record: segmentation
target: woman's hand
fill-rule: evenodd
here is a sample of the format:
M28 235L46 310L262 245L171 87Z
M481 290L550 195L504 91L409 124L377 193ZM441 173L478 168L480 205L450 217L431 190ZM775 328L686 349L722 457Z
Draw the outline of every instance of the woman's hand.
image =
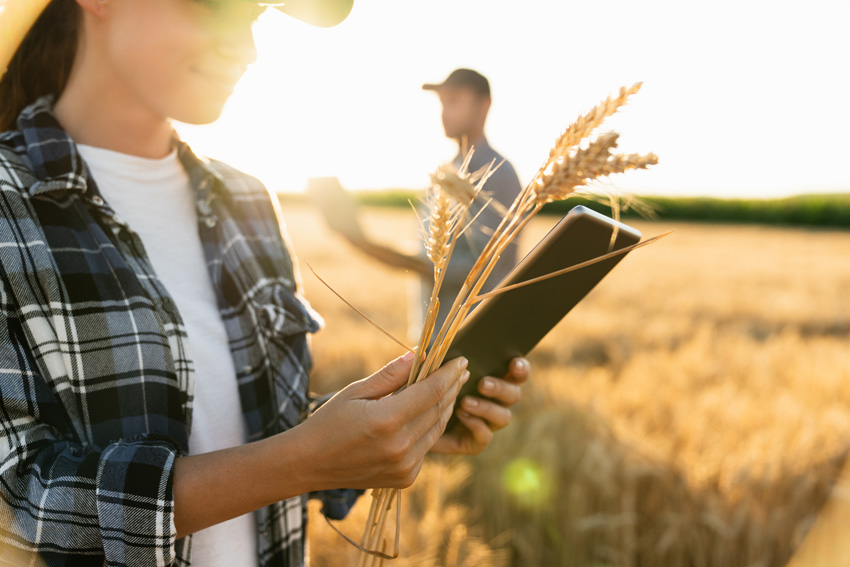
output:
M461 424L443 435L431 450L436 453L459 454L477 454L483 451L493 439L494 432L509 425L512 418L511 407L520 400L521 394L520 386L530 377L530 363L524 358L516 358L511 361L508 374L503 378L485 377L478 382L478 391L485 397L469 396L463 397L457 416Z
M420 469L425 455L444 432L459 390L469 377L465 358L453 359L424 379L396 395L389 396L407 382L413 356L397 359L372 376L349 385L321 407L302 424L272 437L232 448L178 458L174 466L175 522L178 538L281 500L314 491L337 488L404 488L413 483Z
M290 431L290 441L295 441L302 464L300 465L311 490L338 488L403 488L413 484L426 454L442 435L450 417L458 392L469 376L466 359L460 358L449 361L431 375L395 395L390 395L407 382L412 364L412 355L395 360L372 376L349 385L324 404L305 422Z

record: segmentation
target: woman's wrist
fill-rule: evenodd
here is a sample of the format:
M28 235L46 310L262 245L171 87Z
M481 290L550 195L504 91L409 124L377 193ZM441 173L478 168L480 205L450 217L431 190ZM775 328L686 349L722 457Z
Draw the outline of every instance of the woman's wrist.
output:
M232 448L177 459L174 470L175 523L180 537L267 506L275 502L317 490L310 469L311 462L302 449L302 444L294 429L263 440Z
M263 484L268 488L267 498L270 500L264 505L314 491L318 489L316 477L313 473L314 459L311 455L302 434L303 424L279 434L269 438L255 443L259 446L255 456L258 469L262 471Z

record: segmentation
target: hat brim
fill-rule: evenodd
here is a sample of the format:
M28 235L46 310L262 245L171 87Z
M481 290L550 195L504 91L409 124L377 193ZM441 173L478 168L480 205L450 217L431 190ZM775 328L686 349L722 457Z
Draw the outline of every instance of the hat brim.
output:
M24 38L50 0L8 0L0 5L0 78L4 75L8 65ZM315 26L327 28L337 25L346 19L353 7L353 0L290 0L285 3L279 2L255 2L253 3L271 5L290 16Z
M311 25L324 28L336 26L347 18L352 9L354 0L289 0L285 3L267 2L258 2L271 5L278 10Z
M29 0L25 1L7 1L0 6L0 77L4 76L6 68L26 35L50 0Z

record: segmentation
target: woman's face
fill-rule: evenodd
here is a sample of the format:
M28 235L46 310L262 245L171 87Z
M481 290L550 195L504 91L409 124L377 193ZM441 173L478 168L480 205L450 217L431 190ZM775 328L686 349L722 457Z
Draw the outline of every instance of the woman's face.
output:
M251 27L264 8L243 0L106 0L108 5L101 23L103 49L111 69L126 92L156 114L192 124L208 123L217 119L234 86L256 56Z

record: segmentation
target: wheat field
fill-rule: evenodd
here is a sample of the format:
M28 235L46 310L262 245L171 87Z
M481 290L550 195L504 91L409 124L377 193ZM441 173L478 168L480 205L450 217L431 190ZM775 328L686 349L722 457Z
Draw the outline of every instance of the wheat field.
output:
M850 262L850 231L640 221L631 223L647 237L674 228L669 238L630 254L530 355L534 374L511 425L477 458L430 459L412 488L404 492L401 558L384 564L403 566L784 566L822 508L850 446ZM330 233L312 207L283 202L283 216L300 262L305 295L325 318L327 327L312 338L316 362L311 385L316 392L330 391L370 374L401 352L401 348L372 328L329 292L305 267L308 261L333 288L399 338L406 339L408 298L415 282L413 276L376 264ZM412 212L401 209L365 209L362 213L370 234L405 248L415 247L417 225ZM335 534L311 505L310 550L314 567L345 565L355 562L356 551ZM558 219L540 216L522 234L521 248L528 250ZM352 536L360 536L370 499L363 497L341 528Z

